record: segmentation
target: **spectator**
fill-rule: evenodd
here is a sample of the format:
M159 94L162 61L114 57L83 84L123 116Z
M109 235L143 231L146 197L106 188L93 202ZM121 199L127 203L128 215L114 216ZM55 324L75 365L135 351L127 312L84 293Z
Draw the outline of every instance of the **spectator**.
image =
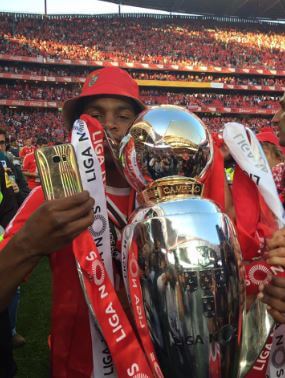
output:
M19 153L19 157L22 159L24 159L26 155L31 153L33 152L35 148L32 144L32 140L31 138L27 138L25 142L25 146L21 149Z
M37 168L34 151L24 156L23 164L23 172L27 179L28 184L30 191L38 186L40 186L40 178L38 173ZM47 146L48 142L45 138L39 137L37 140L36 144L36 148L39 148Z
M0 340L0 377L11 378L15 376L16 370L16 365L13 358L12 349L12 335L8 309L7 304L8 306L9 302L7 302L5 307L0 308L0 331L1 335ZM2 233L10 221L14 216L18 208L16 199L12 187L8 183L3 166L0 163L0 184L1 188L0 193L0 225L2 229ZM10 299L16 294L15 293L16 288L12 291Z

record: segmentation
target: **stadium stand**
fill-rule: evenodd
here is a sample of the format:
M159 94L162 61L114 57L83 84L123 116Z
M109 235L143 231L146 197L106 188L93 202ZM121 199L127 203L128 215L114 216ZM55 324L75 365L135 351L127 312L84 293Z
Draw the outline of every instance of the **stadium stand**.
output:
M1 125L8 128L11 136L16 134L20 140L24 138L30 133L35 136L35 129L31 130L31 125L36 125L36 134L47 135L51 140L66 139L66 134L63 129L60 109L64 100L77 94L86 75L91 71L101 66L118 65L126 68L139 83L143 100L148 104L171 103L185 106L202 116L211 130L221 130L224 121L237 120L257 130L265 126L270 126L270 119L278 106L278 99L285 89L285 73L282 69L285 56L285 33L280 25L262 22L227 22L208 18L169 16L132 15L110 16L48 16L1 13L0 18L0 89Z
M207 22L193 19L174 17L165 18L135 17L92 17L87 23L84 17L75 17L65 16L53 18L31 17L16 17L2 15L0 23L0 28L2 32L1 52L7 54L33 56L56 57L71 59L84 59L134 62L159 63L211 64L221 66L246 67L266 66L271 69L282 68L285 55L283 33L279 31L277 25L274 31L272 25L259 27L250 25L244 25L240 29L228 24L221 24L208 20Z

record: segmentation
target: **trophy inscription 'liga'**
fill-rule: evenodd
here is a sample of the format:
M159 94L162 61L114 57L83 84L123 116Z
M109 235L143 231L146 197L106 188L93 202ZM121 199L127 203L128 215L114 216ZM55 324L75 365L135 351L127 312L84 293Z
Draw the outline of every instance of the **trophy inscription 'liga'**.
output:
M164 377L231 378L243 376L260 352L270 330L263 307L255 306L253 314L245 315L245 295L243 271L240 267L240 248L230 219L211 201L202 198L203 186L199 181L211 166L213 158L213 147L211 137L200 119L182 107L163 105L148 109L138 117L121 143L119 153L119 161L130 184L138 193L139 208L133 215L130 224L125 228L123 238L123 271L125 282L136 324L143 346L147 347L146 340L150 339ZM252 325L253 320L260 323L259 334L255 334L253 328L245 327L247 321Z

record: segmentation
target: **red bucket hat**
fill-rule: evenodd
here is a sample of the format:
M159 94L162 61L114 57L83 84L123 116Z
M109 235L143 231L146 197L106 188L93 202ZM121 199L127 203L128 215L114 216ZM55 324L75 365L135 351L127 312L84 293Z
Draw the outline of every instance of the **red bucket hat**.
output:
M256 135L257 139L261 142L267 142L276 145L277 147L281 147L279 145L279 141L277 136L271 131L264 131Z
M275 133L272 131L263 131L256 135L256 136L260 143L261 142L267 142L273 144L277 147L278 147L280 151L284 154L285 154L285 147L280 146L279 140Z
M99 69L92 72L87 76L80 95L66 101L63 106L63 114L64 120L68 127L70 128L74 122L81 114L82 99L92 96L97 96L108 95L125 97L132 100L138 107L141 111L146 108L139 98L139 89L136 82L126 71L116 67L107 67L105 68Z

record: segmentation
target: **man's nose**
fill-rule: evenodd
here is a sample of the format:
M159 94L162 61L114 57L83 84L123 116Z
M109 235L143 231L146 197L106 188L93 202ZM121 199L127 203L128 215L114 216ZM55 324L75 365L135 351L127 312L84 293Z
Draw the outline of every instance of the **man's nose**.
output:
M110 114L108 114L105 116L104 123L104 127L111 130L115 128L116 128L116 123L114 115Z

